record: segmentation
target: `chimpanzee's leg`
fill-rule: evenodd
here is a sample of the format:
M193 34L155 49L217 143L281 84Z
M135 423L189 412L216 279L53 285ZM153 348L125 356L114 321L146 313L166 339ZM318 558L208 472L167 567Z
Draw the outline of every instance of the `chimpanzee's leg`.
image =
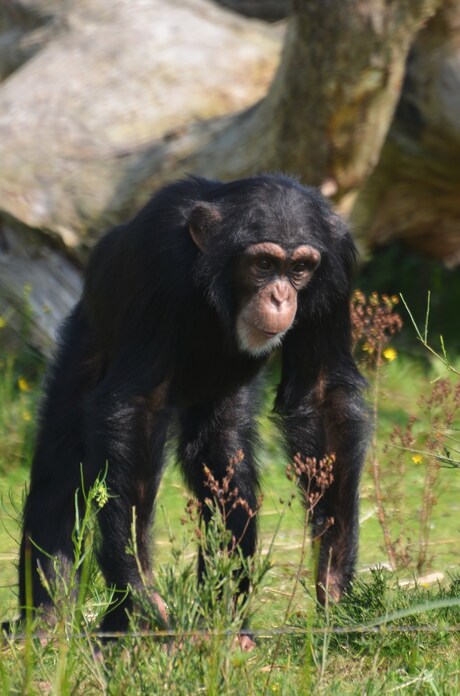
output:
M320 546L317 573L317 594L320 602L325 603L327 596L337 601L344 591L348 589L353 578L357 558L359 527L359 482L367 445L369 427L365 409L359 393L338 388L326 394L323 406L323 423L325 430L325 450L321 456L334 453L333 475L335 479L313 511L312 522L312 538L319 538Z
M143 580L149 582L150 568L149 545L153 509L163 467L163 454L169 418L166 403L167 384L158 385L149 396L143 393L146 371L139 375L131 374L126 384L117 384L116 376L112 375L99 385L87 402L88 432L88 462L91 469L107 467L106 482L109 498L97 515L101 533L101 542L98 554L100 565L107 583L118 590L112 606L104 618L103 629L109 632L126 630L133 603L128 588L133 587L143 590ZM152 596L152 601L156 604L161 616L164 612L159 598Z
M30 488L23 515L23 532L20 550L19 571L19 597L21 613L24 617L26 607L30 602L34 608L41 607L51 621L53 602L45 586L49 585L54 595L59 596L59 577L73 561L74 556L71 535L75 520L75 492L81 486L80 465L84 457L82 395L96 383L101 369L101 357L80 307L78 305L65 324L57 354L48 375L35 452L32 465ZM38 570L47 580L44 585Z
M226 526L232 532L232 536L246 557L253 555L257 541L257 526L255 514L258 503L258 472L254 457L254 447L257 437L253 415L254 403L254 390L248 386L235 394L216 403L199 405L189 408L181 414L180 424L181 428L178 452L187 484L202 504L204 520L209 522L210 512L205 502L206 498L213 499L213 494L205 470L206 466L220 486L227 473L231 460L235 461L233 475L229 483L229 492L227 496L230 503L225 510ZM240 587L242 592L247 592L249 584L247 578L242 580ZM203 574L204 560L200 555L199 562L199 576ZM229 509L237 496L242 501L233 508Z

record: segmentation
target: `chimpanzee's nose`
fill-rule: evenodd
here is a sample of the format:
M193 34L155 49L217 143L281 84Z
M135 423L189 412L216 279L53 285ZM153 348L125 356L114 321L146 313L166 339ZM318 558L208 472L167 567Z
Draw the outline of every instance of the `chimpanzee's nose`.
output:
M290 296L290 289L289 285L287 281L277 281L273 284L270 298L272 303L278 311L281 307L289 298Z

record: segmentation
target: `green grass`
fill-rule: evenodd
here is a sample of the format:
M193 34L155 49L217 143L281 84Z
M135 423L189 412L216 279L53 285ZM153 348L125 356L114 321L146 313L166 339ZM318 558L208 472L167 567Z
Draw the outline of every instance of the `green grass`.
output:
M441 468L437 500L431 520L430 563L423 573L439 573L440 581L417 580L412 565L393 574L369 569L387 561L375 509L374 487L368 464L363 476L362 487L360 560L353 594L338 606L319 612L313 598L310 552L301 571L290 616L285 615L301 560L303 512L297 499L287 506L294 486L285 476L285 465L267 412L261 418L261 429L265 446L263 474L264 503L260 514L261 553L257 564L262 577L251 605L251 625L258 636L257 648L247 655L233 646L234 635L219 634L204 641L185 637L171 642L169 649L154 637L134 634L94 655L94 640L89 636L108 598L98 573L91 569L83 625L69 609L66 622L58 622L48 642L31 639L6 642L0 651L0 693L113 694L267 694L380 694L384 693L449 694L460 693L460 641L453 627L460 627L460 597L458 573L460 470ZM169 465L162 482L156 515L154 551L157 586L166 597L179 629L216 628L234 630L238 624L215 608L215 586L197 590L194 575L196 551L193 524L181 524L188 496L173 464ZM0 618L11 619L16 612L15 567L18 544L18 513L28 473L32 433L37 396L36 385L29 392L19 380L21 373L11 362L0 369L0 491L2 498L0 537ZM408 414L417 414L417 400L431 389L431 381L440 374L436 365L428 373L424 364L401 356L384 368L378 432L379 444L387 442L394 424L404 425ZM414 463L408 455L404 484L406 530L416 529L423 493L423 465ZM386 469L385 455L381 452L383 472L391 485L392 472ZM270 549L271 568L263 574L265 558Z

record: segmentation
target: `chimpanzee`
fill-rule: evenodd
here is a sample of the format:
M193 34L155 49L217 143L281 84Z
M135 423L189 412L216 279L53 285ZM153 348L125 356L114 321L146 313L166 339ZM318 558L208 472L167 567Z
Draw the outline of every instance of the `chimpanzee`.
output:
M99 240L89 260L82 297L64 325L57 354L49 372L25 510L20 558L20 604L23 610L30 595L35 607L52 616L52 601L39 575L53 583L53 557L68 566L73 560L72 532L75 521L75 492L83 483L88 488L105 469L109 498L98 514L101 540L98 559L107 584L121 589L141 586L137 561L128 551L135 507L137 553L142 570L149 574L149 531L172 418L178 432L178 457L186 483L201 502L210 497L203 466L222 482L230 460L241 452L230 483L247 504L237 506L225 521L247 557L255 551L257 533L255 516L258 492L256 410L259 375L271 352L281 347L281 376L274 407L285 438L287 455L320 459L327 454L334 455L334 481L313 512L313 536L320 538L317 584L318 599L325 602L325 587L335 600L350 586L357 553L358 521L358 486L367 438L367 417L361 394L364 384L350 353L350 285L356 249L345 225L318 192L280 174L259 176L223 183L193 176L164 187L130 222L114 228ZM133 602L130 594L105 616L104 630L125 630ZM32 594L25 591L29 575Z

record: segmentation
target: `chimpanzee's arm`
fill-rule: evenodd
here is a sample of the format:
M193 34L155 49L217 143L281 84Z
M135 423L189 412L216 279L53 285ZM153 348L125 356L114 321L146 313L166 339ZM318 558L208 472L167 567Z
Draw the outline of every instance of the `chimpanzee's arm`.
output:
M318 599L324 604L326 598L325 587L330 598L338 599L351 582L357 555L358 531L358 488L366 447L368 432L368 416L362 397L362 391L365 383L352 358L350 347L350 323L348 301L343 301L332 314L319 320L304 320L287 335L283 349L282 376L274 409L280 416L288 454L291 460L296 454L320 460L326 456L334 456L333 482L312 512L313 538L320 538L320 552L316 579Z

